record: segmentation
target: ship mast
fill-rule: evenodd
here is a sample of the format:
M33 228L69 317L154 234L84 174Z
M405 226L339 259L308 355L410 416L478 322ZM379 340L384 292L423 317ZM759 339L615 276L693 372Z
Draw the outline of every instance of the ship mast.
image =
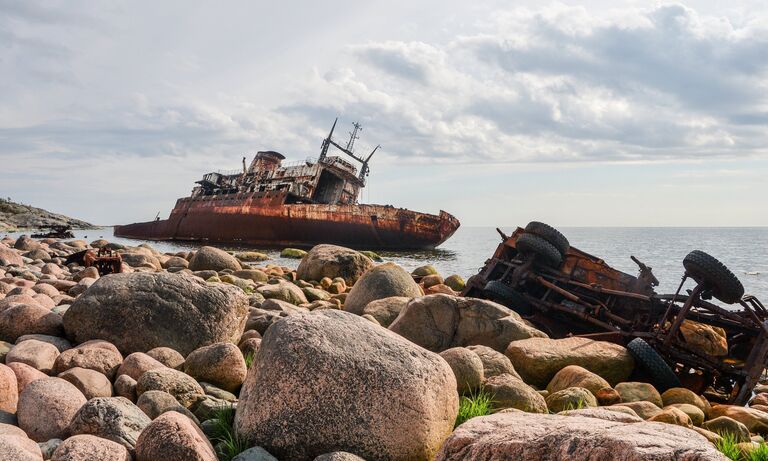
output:
M328 149L330 145L333 133L335 129L338 120L338 116L334 122L327 138L324 139L322 145L319 160L323 160L326 157Z
M362 129L362 125L356 122L353 123L353 131L349 133L350 138L345 148L334 141L332 138L338 119L336 118L329 133L328 137L323 140L321 151L319 159L321 161L327 156L328 148L332 145L355 160L361 163L362 167L358 179L364 183L365 179L369 172L369 168L368 163L373 155L381 146L377 145L369 155L364 159L354 154L352 150L355 140L360 138L358 134Z
M353 148L355 140L360 138L359 137L358 132L362 131L362 127L358 122L354 122L353 125L353 131L348 134L350 134L350 138L346 147L346 150L351 151L349 152L353 151Z

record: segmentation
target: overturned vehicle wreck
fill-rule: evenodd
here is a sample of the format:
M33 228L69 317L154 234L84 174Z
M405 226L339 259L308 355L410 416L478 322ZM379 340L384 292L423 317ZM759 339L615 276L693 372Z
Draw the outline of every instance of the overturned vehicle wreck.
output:
M632 256L640 271L637 277L613 269L601 259L570 246L568 240L557 230L543 223L531 222L524 228L517 228L510 237L500 231L502 242L480 272L469 279L463 295L490 299L507 306L555 339L573 335L624 344L635 358L639 371L662 392L668 388L683 386L717 401L743 405L748 401L765 368L768 355L768 312L756 297L744 294L743 286L733 273L715 258L699 250L691 251L683 261L684 273L676 294L658 294L653 290L658 283L650 268ZM726 308L714 303L712 297L732 307Z

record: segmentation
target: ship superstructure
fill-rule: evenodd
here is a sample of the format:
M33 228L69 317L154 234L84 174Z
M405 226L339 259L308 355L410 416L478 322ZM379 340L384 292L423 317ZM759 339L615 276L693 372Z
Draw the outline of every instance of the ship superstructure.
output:
M193 240L271 246L289 245L308 246L320 243L335 243L353 247L373 249L411 249L434 248L452 235L459 226L458 220L442 210L438 216L385 205L366 205L357 203L369 172L369 162L379 146L364 158L353 153L354 144L362 127L356 122L345 147L333 140L335 121L329 135L323 140L319 158L284 164L285 156L275 151L259 151L248 165L244 156L241 170L207 173L197 182L190 196L178 200L168 219L115 227L115 235L132 238L164 240ZM346 157L328 154L337 151Z

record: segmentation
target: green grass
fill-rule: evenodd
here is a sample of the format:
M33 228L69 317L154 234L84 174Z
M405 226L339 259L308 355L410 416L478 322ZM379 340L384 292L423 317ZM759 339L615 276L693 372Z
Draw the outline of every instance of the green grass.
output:
M746 459L748 461L764 461L768 460L768 444L762 443L754 449L748 453L747 452Z
M568 411L579 410L587 407L586 403L584 399L579 399L575 404L571 402L570 402L560 411ZM551 410L550 413L552 413Z
M251 352L244 356L245 362L247 369L250 369L255 359L255 353Z
M734 434L730 433L723 433L720 440L715 445L718 450L731 460L736 461L768 461L768 444L764 443L755 446L755 448L747 452L743 452L738 446L737 440Z
M240 453L249 448L248 443L237 435L234 430L235 408L230 405L219 408L215 411L214 418L216 424L213 435L211 439L212 444L217 448L217 452L221 461L229 461Z
M741 452L737 445L737 441L735 436L730 433L721 433L721 439L717 441L715 445L718 450L722 453L728 458L734 461L740 461L742 457L741 456Z
M454 427L456 427L468 420L475 417L489 415L492 413L492 408L493 396L488 393L481 388L477 392L473 391L468 395L462 396L460 399L459 409Z

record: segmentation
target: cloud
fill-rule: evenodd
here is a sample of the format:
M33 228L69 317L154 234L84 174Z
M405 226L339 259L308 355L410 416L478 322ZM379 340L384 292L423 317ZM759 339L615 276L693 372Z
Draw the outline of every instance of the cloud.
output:
M381 143L373 168L397 165L542 164L552 166L576 164L682 162L704 159L766 159L768 146L768 12L754 10L740 16L715 15L674 3L642 9L623 7L607 10L556 4L481 11L475 20L464 21L457 36L445 24L456 24L456 17L409 18L408 41L393 28L391 34L364 34L330 27L317 34L269 22L241 30L248 14L236 8L207 10L165 5L147 15L153 4L129 3L84 8L80 3L0 2L0 162L16 164L0 172L0 181L10 185L11 174L60 181L64 165L100 164L86 171L128 175L119 168L121 160L130 158L133 172L138 162L161 158L164 166L183 161L185 177L168 177L167 190L187 190L191 168L236 169L241 156L262 149L277 149L293 160L315 155L335 116L342 116L337 137L344 138L349 122L359 120L365 128L356 146L362 153ZM270 18L270 9L261 5L258 17ZM133 183L126 175L119 184Z
M444 51L434 46L420 42L407 43L388 41L388 42L354 46L350 47L354 53L363 60L376 67L395 76L423 84L428 84L440 76L434 71L439 71L444 64L445 58Z
M271 107L225 108L201 94L180 95L171 88L158 101L139 92L128 98L117 97L113 105L87 100L78 120L62 119L0 129L6 148L106 153L127 150L140 155L178 151L212 144L240 146L261 138L279 144L315 145L335 114L357 117L375 133L369 142L386 144L382 158L419 162L522 162L649 161L709 157L765 156L768 113L768 29L765 17L734 24L727 18L701 15L685 5L669 4L645 10L625 9L601 14L578 7L555 6L497 12L473 33L436 43L391 41L350 44L337 64L292 77L291 94ZM5 57L17 62L20 53L32 57L18 73L74 78L72 49L28 34L26 43L16 39ZM70 14L57 18L36 7L10 8L2 31L21 36L19 23L62 28L90 27L90 16ZM309 124L312 128L298 138L276 122ZM198 63L199 56L167 50L163 54L187 56Z
M588 13L585 9L560 6L530 10L520 9L500 14L488 30L440 44L389 42L356 46L351 49L360 62L341 85L334 77L314 82L307 91L316 94L337 94L351 91L347 96L304 106L307 113L328 104L340 111L376 113L376 125L393 128L386 135L389 153L401 159L425 156L434 160L466 162L682 160L701 157L724 158L766 155L768 99L768 30L764 18L736 26L726 18L703 16L681 4L669 4L646 10L626 10L606 17Z

